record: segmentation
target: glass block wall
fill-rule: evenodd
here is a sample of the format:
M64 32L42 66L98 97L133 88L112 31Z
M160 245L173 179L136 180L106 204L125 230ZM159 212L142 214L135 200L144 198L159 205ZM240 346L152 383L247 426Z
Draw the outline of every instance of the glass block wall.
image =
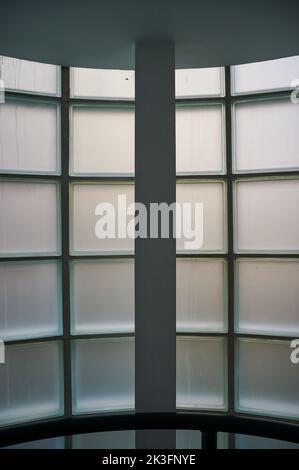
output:
M134 410L134 242L129 238L99 240L95 235L95 206L102 201L115 203L119 194L125 194L128 202L134 201L134 72L63 68L8 58L2 58L2 75L6 88L6 99L0 110L0 336L6 343L6 365L0 365L0 426L64 415ZM201 250L185 251L182 239L177 242L177 409L206 410L274 416L284 419L297 419L299 414L299 373L290 360L290 341L299 334L299 234L298 211L299 187L299 144L298 139L299 107L290 102L290 82L299 75L299 57L233 67L176 71L176 138L177 202L202 202L204 206L204 235ZM80 437L64 439L67 447L79 445ZM227 446L239 446L241 442L229 435ZM186 441L186 434L177 437L179 447Z

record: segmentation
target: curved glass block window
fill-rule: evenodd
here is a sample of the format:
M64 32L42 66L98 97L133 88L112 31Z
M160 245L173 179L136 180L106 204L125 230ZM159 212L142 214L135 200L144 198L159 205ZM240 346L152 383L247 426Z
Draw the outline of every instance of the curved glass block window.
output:
M58 215L59 189L58 184L44 181L16 181L1 180L0 183L0 256L25 256L45 254L49 254L56 255L60 253L60 237L59 228L60 224Z
M299 179L256 179L237 181L235 187L235 247L238 252L282 252L290 253L299 251L299 224L298 211L299 189Z
M280 440L262 437L249 435L235 434L235 448L238 449L299 449L299 444L294 443Z
M102 218L106 215L96 215L96 209L99 203L105 203L112 204L114 208L118 208L118 202L125 201L129 205L134 202L134 188L133 184L118 182L120 183L74 183L71 187L71 203L72 207L71 220L71 251L75 254L99 254L97 253L113 254L134 253L134 239L127 237L126 233L120 234L124 237L114 238L114 234L118 234L118 211L113 212L110 205L107 213L111 214L111 225L109 221L109 227L113 228L107 234L112 238L98 238L96 231L98 221L106 221ZM128 220L134 217L129 216Z
M114 259L92 260L73 260L71 267L71 287L72 293L71 297L72 313L72 334L118 333L134 331L134 259Z
M225 152L224 109L222 105L214 103L206 105L192 104L178 105L176 109L176 168L177 174L181 174L218 173L223 174L225 170L225 165L224 158Z
M81 98L92 98L112 100L133 100L135 95L135 72L132 70L114 70L100 69L78 68L71 68L71 96Z
M294 259L239 259L236 264L236 327L238 332L245 333L270 334L274 335L299 336L299 293L298 289L299 283L299 262Z
M234 171L238 173L243 173L253 171L277 171L299 169L299 137L298 133L299 123L299 107L291 102L289 97L282 99L273 99L246 101L238 102L233 105L233 137Z
M231 67L232 77L232 94L261 93L259 92L285 90L294 88L294 80L298 79L299 73L299 55L291 57L267 61L239 65Z
M224 69L221 67L211 67L213 68L190 69L176 69L175 76L176 85L175 92L177 98L192 98L203 97L224 96Z
M5 173L18 173L27 174L41 173L58 174L60 171L60 128L59 105L40 101L35 101L15 99L8 98L5 103L0 105L0 172Z
M289 341L256 339L237 339L237 345L236 388L236 408L238 411L289 418L299 418L299 404L298 400L299 392L299 380L298 369L292 363L290 359L291 350Z
M177 408L204 409L226 409L227 403L227 352L226 341L224 338L200 337L187 337L181 336L177 338Z
M44 95L49 95L60 96L60 67L53 65L40 63L8 57L0 56L0 61L2 72L2 77L6 90L39 94Z
M96 411L107 412L105 411L129 410L134 408L134 372L135 368L134 349L134 338L100 338L102 339L79 340L73 341L72 348L73 411L75 414Z
M80 434L73 436L72 443L72 448L75 449L135 449L135 431L128 430L130 431L120 431L98 432L92 433Z
M10 340L59 335L62 333L61 294L61 281L60 264L54 261L35 261L29 262L20 261L16 262L0 262L0 338L6 340Z
M177 331L182 332L195 332L206 331L225 332L227 327L227 289L226 284L227 280L225 260L219 259L178 258L176 262L176 283L177 289L176 293L177 319Z
M92 106L77 105L72 107L71 120L71 174L78 175L134 175L134 111L133 107L99 106L94 105Z
M62 415L63 411L62 362L62 350L60 342L52 342L32 343L13 345L6 345L6 360L5 364L1 364L0 371L0 425L5 425Z
M190 210L184 207L186 222L186 227L192 230L184 236L184 229L181 230L181 237L178 237L176 243L178 253L215 252L225 252L226 248L226 190L225 183L221 181L211 181L207 180L189 181L186 180L177 184L176 189L176 201L180 204L182 209L184 203L191 203ZM194 218L194 203L198 203L202 204L202 212L198 211L198 215ZM186 248L186 242L194 241L195 248ZM191 209L192 219L190 219L190 211Z

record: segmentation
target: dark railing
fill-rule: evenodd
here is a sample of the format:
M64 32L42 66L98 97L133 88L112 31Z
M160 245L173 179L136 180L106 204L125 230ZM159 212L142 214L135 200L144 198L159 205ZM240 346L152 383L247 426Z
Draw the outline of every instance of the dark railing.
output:
M196 430L202 431L202 449L217 449L217 432L223 432L243 434L272 438L295 443L299 443L299 422L287 422L275 419L212 413L178 412L176 413L118 413L88 416L75 416L68 418L49 419L28 424L23 424L2 428L0 432L0 447L37 440L55 437L96 432L149 429L173 429Z

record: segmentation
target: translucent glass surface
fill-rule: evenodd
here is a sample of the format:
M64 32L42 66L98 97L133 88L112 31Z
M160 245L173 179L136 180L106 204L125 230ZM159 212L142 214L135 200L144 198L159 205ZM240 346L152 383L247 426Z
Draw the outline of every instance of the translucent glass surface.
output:
M61 333L61 303L60 280L60 267L56 262L50 261L44 261L42 262L4 262L0 263L0 338L6 340L10 339L29 338L44 336L57 335Z
M101 174L108 175L119 174L130 175L134 174L134 109L131 107L126 107L74 106L72 112L72 174Z
M12 182L2 180L0 183L0 256L18 255L43 254L56 254L60 251L59 241L59 234L58 211L57 207L58 199L58 186L56 183L36 182Z
M39 94L54 95L58 95L60 92L60 67L53 65L46 64L24 60L17 59L8 57L0 56L0 63L2 66L2 78L4 82L6 90L11 90L23 92L30 92Z
M176 98L189 98L215 96L224 96L224 68L215 67L213 68L191 69L179 69L175 71L176 89Z
M244 252L297 252L299 249L299 224L298 211L299 189L299 180L293 179L284 179L282 180L271 179L267 180L238 181L236 184L236 226L235 241L237 251Z
M289 341L280 341L257 339L239 339L237 342L236 409L240 411L250 412L260 414L294 418L299 418L299 381L298 368L291 362L290 358L291 350Z
M240 332L294 336L298 337L299 333L299 261L294 260L274 259L246 259L237 261L236 279L237 285L236 294L237 330Z
M234 170L237 172L260 171L272 171L288 169L294 169L299 167L299 136L297 131L299 126L299 106L294 105L288 97L287 99L265 100L257 100L234 104L234 136L233 140L234 156Z
M72 267L72 329L74 334L124 332L134 331L134 259L106 259L97 261L74 261Z
M6 364L1 364L0 371L0 425L4 425L14 423L61 415L63 411L62 382L62 353L61 344L57 342L44 342L42 343L11 345L6 345Z
M226 327L227 302L226 297L226 266L224 261L218 259L178 258L176 262L176 285L177 331L217 331L221 332L225 331Z
M178 183L176 187L176 201L181 204L181 211L184 211L186 219L186 228L191 227L193 231L195 227L195 208L194 203L201 203L203 211L203 218L197 217L198 223L196 230L196 237L198 241L202 233L202 246L198 249L186 249L185 241L186 242L195 240L195 235L193 238L188 236L177 237L177 252L184 252L188 251L193 252L199 251L208 252L223 252L226 248L226 242L225 223L226 219L225 208L225 183L218 181L209 182L200 181L189 183ZM185 203L191 203L190 209L188 209L182 206ZM191 224L190 223L190 210L192 215ZM181 234L184 235L184 230L182 229ZM200 225L200 220L204 221Z
M239 94L261 92L271 90L280 90L292 88L292 81L298 79L299 73L299 56L293 56L293 57L240 65L232 67L232 92L235 94Z
M100 69L78 68L72 68L71 75L72 79L71 90L72 96L88 98L109 99L120 99L129 100L134 99L135 91L135 72L132 70L112 70Z
M73 379L73 413L83 413L95 411L110 411L134 409L134 373L135 369L134 350L134 338L102 338L104 339L82 340L74 341L73 346Z
M64 437L56 437L54 438L50 438L27 442L14 445L6 447L4 448L11 449L29 450L48 449L64 449L65 447L65 441Z
M134 239L127 237L124 233L124 238L118 237L118 214L122 215L127 212L118 209L118 199L123 200L122 196L126 197L127 206L134 202L134 186L131 184L107 184L74 184L72 187L72 199L71 244L73 252L85 254L92 253L133 253L134 249ZM99 238L96 234L96 225L99 221L105 223L106 212L101 215L95 215L96 209L99 203L106 203L114 205L107 207L107 212L109 220L107 230L112 226L111 237L116 233L116 238ZM128 216L128 222L134 216ZM115 230L113 229L114 223L115 220ZM103 232L106 232L105 226Z
M80 434L73 436L73 448L76 449L135 449L135 431L111 431L109 432L102 432L92 433Z
M222 105L217 105L193 105L189 106L185 105L179 105L176 110L176 170L178 174L207 173L224 173L224 133L223 124L224 122Z
M207 409L226 409L226 356L227 356L225 339L221 338L195 337L177 337L177 407L182 408Z
M299 449L299 444L294 443L280 440L262 437L256 436L236 434L235 437L235 448L238 449Z
M201 431L195 430L176 430L176 449L202 449L201 443L202 435ZM217 435L217 449L228 449L228 436L226 433L218 432Z
M56 104L49 104L38 102L32 102L28 100L6 100L6 102L0 106L0 172L7 172L36 173L58 173L60 165L59 156L59 116L58 112L59 108Z

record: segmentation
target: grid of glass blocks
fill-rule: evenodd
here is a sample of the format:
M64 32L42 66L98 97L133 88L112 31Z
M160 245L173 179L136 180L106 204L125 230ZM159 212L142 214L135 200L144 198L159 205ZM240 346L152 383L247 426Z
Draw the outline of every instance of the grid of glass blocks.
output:
M63 415L64 411L64 363L62 337L63 333L61 255L61 176L60 99L60 67L1 57L2 78L5 90L4 101L0 106L0 321L0 338L5 341L5 363L0 366L0 427L34 420ZM29 96L20 97L20 92Z

